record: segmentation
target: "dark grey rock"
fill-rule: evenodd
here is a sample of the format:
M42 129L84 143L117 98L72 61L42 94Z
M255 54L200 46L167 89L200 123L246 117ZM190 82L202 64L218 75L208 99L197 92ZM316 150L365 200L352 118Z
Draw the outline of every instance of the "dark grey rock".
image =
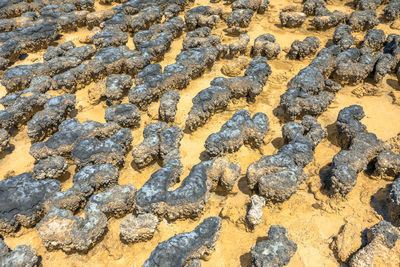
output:
M267 58L268 59L272 59L277 57L281 51L280 45L276 42L275 37L271 34L262 34L255 39L254 44L252 48L251 55L254 56L263 56Z
M378 25L379 23L376 13L374 10L363 10L361 11L354 11L350 16L348 23L350 27L351 27L353 31L362 31L371 29Z
M281 24L283 27L294 28L300 27L304 22L306 19L306 14L302 13L303 12L285 11L281 11L279 16L281 23Z
M316 37L312 36L313 37L307 37L302 41L294 41L291 46L291 48L287 56L291 59L302 59L308 56L314 55L317 51L319 48L321 44L320 40Z
M50 99L49 95L39 93L35 89L31 88L14 94L8 95L1 100L2 104L5 104L6 108L0 111L0 127L5 129L9 129L13 127L17 127L24 124L33 117L36 111L42 109L46 102Z
M373 51L377 51L384 47L386 39L386 35L385 35L384 31L377 29L370 29L366 34L363 41L363 46L365 46L370 47Z
M139 212L150 212L160 217L164 217L170 220L174 220L180 218L195 218L201 213L210 196L210 191L215 190L219 184L225 192L229 192L233 187L240 175L240 166L231 162L226 158L218 158L208 161L204 161L194 166L187 177L183 179L181 185L176 189L172 191L168 189L179 181L179 167L176 167L175 160L170 161L161 169L152 174L150 178L136 194L136 203Z
M325 1L321 0L305 0L303 4L303 11L306 15L310 16L314 16L316 12L316 9L322 7L326 7L326 5Z
M87 121L80 123L75 119L67 119L61 123L56 133L55 133L45 141L40 143L36 143L31 146L30 153L37 160L57 155L65 156L69 156L74 147L82 140L86 138L99 138L103 140L116 133L121 128L115 123L101 123L93 121Z
M205 27L213 28L220 20L220 16L222 12L221 8L217 7L205 6L200 6L192 8L185 13L185 19L186 27L190 30L194 30L195 28L202 27L207 26Z
M240 110L235 113L230 120L223 125L218 133L211 134L206 140L204 145L208 153L213 156L219 156L225 153L229 152L231 153L236 151L243 145L247 143L252 145L254 147L258 147L262 144L265 137L269 130L269 121L267 116L263 113L256 113L252 119L250 111L245 110Z
M151 254L144 264L143 267L150 267L185 266L190 260L199 259L202 255L211 253L219 236L221 230L222 222L221 218L217 217L208 217L191 232L183 233L176 235L165 241L160 243Z
M114 122L118 124L122 127L128 128L135 127L139 126L141 118L141 113L140 111L135 105L131 104L118 104L120 105L115 105L110 107L106 109L105 114L105 118L106 122Z
M335 30L334 32L333 39L332 39L334 43L338 45L342 51L349 49L355 42L355 40L353 36L351 34L351 27L345 24L340 24Z
M146 166L152 162L157 159L163 160L164 164L168 162L173 159L180 160L180 154L179 152L180 142L183 137L183 133L181 129L177 126L170 127L164 122L159 122L155 123L151 123L144 129L143 133L144 141L132 149L133 160L138 167L142 168Z
M400 13L400 1L398 0L391 0L384 10L384 15L385 19L389 21L393 21L397 19Z
M159 119L166 122L174 122L177 111L177 105L180 99L180 95L177 91L170 90L166 91L161 98L160 102L159 111L158 110L159 115Z
M44 159L41 160L36 163L35 162L33 173L33 178L37 180L48 179L56 179L63 175L67 171L68 165L69 167L68 162L64 157L58 156L51 156L51 157Z
M73 186L69 189L65 191L55 193L48 203L50 208L66 209L75 212L80 208L85 206L87 201L92 195L97 193L114 185L118 182L119 174L118 170L112 164L103 164L99 165L92 165L84 167L73 176Z
M288 239L287 235L288 231L284 227L276 225L270 227L268 233L268 237L266 240L259 242L253 247L251 249L252 262L252 266L257 267L279 267L286 266L297 251L297 246L295 242Z
M237 34L246 32L249 25L255 12L253 10L249 9L236 9L232 11L232 12L228 17L226 21L228 26L227 32L231 34Z
M39 258L36 250L27 245L20 245L12 250L7 246L2 238L0 238L0 265L6 267L13 267L11 266L20 267L35 267L39 265Z
M106 82L106 90L105 94L108 102L115 104L120 104L125 93L132 85L132 80L131 76L127 75L116 74L112 74L107 77Z
M27 126L27 133L30 138L33 142L37 142L43 140L47 136L52 134L57 131L57 129L61 122L66 119L69 113L75 108L76 96L74 95L60 95L62 96L55 97L49 100L44 106L43 110L36 113L28 123Z
M394 247L398 246L398 242L400 238L400 231L389 222L383 220L376 224L368 230L367 235L367 244L351 256L349 262L349 266L353 267L358 266L372 266L374 263L375 257L381 257L381 255L385 255L387 253L396 253Z
M0 199L0 232L10 233L16 231L19 226L32 227L45 215L44 203L52 197L56 191L60 191L61 187L60 183L56 180L50 179L42 180L38 181L34 180L31 173L24 173L19 175L0 181Z
M129 149L133 138L129 129L125 128L120 130L111 136L107 139L103 140L99 140L98 138L89 138L81 140L73 149L71 153L72 159L77 166L80 167L95 164L99 164L110 163L118 167L122 166L125 160L125 156Z
M77 217L69 210L54 208L47 214L37 226L41 239L47 249L61 249L66 252L77 251L86 251L93 247L96 243L104 234L107 228L108 223L107 218L114 216L120 217L132 210L134 202L134 196L137 189L131 185L115 185L115 186L91 197L85 207L85 218ZM65 226L60 229L59 224Z
M284 125L282 129L282 134L286 144L280 148L277 154L265 156L261 157L259 161L251 164L247 170L247 177L249 188L258 190L258 194L264 197L268 202L282 202L290 198L298 189L300 184L307 178L303 168L313 160L313 150L326 135L326 130L320 125L316 119L310 116L304 116L302 123L290 122Z
M332 12L327 9L324 7L317 7L315 13L315 17L311 20L311 24L318 30L324 30L335 27L339 24L341 23L345 23L348 17L349 16L345 13L341 11L336 10Z
M358 105L352 105L340 111L336 122L336 126L338 131L338 141L342 149L339 153L334 156L332 163L331 177L326 185L335 193L338 193L342 195L346 195L355 187L359 171L360 172L367 169L367 164L382 151L388 148L388 145L378 139L375 134L366 132L366 126L361 123L360 121L365 115L362 107Z

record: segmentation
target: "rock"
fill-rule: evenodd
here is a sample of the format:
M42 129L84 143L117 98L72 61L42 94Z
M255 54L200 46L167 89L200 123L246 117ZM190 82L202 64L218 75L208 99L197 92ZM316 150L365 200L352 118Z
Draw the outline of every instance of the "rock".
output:
M350 267L363 266L396 266L400 264L400 259L399 255L400 249L400 234L397 228L392 225L386 221L381 221L368 230L367 234L367 238L368 244L360 249L350 258L349 263Z
M0 236L0 265L5 267L9 267L13 266L18 267L34 267L39 265L40 260L37 254L36 250L27 245L22 245L18 246L13 250L9 249L9 247L5 244L4 240Z
M217 217L208 217L191 232L183 233L176 235L165 241L160 243L151 254L144 264L143 267L153 267L184 266L191 260L198 259L204 255L211 253L219 236L221 230L222 222L221 218Z
M129 243L133 243L146 241L152 238L156 230L159 221L157 217L151 214L140 214L137 216L131 215L120 224L120 236L122 240Z
M261 223L261 221L263 213L262 208L265 206L266 202L264 198L260 196L254 194L251 198L250 206L247 213L246 218L247 221L251 228L253 228Z
M111 123L109 122L114 122L121 126L122 127L128 128L137 127L140 125L141 116L141 112L140 111L135 105L131 104L117 104L119 105L114 105L106 109L105 114L105 118L106 122Z
M284 227L275 225L270 227L267 240L259 242L253 247L251 249L252 262L252 266L257 267L276 267L274 266L281 267L287 265L297 250L297 247L296 243L288 239L287 235L288 233Z
M206 151L212 156L219 156L227 152L231 153L237 151L243 144L249 144L256 148L260 146L269 130L269 121L267 116L263 113L256 113L252 118L250 112L246 110L242 110L235 112L232 118L225 123L221 128L219 132L214 133L207 137L205 144Z
M31 173L24 173L19 175L8 178L4 180L0 181L0 191L3 192L0 196L0 232L10 233L16 231L19 225L30 227L34 226L45 214L44 204L48 200L58 191L62 188L59 181L52 179L47 179L38 181L34 180Z
M382 151L388 148L388 145L377 138L375 134L366 132L366 126L359 121L365 116L362 106L356 105L352 105L340 111L338 117L336 124L335 122L339 134L338 137L338 141L342 149L339 153L334 156L332 163L331 177L329 179L327 185L334 193L338 193L342 195L347 195L354 187L357 181L358 173L367 169L368 163L378 155Z
M168 189L179 181L181 170L180 162L175 159L171 160L161 169L152 174L150 178L136 194L136 202L138 211L156 214L160 217L164 217L170 220L174 220L180 218L195 218L200 214L208 200L210 195L210 191L215 190L219 184L226 193L231 190L238 179L240 174L240 166L231 162L226 158L217 158L213 160L204 161L194 166L187 177L183 179L179 187L171 191Z
M362 244L361 235L361 231L360 227L356 224L349 222L342 226L338 234L334 239L334 240L331 244L331 248L335 251L338 257L342 262L346 262L352 254L360 248Z
M221 71L223 74L229 77L235 77L240 75L242 71L242 70L246 68L248 64L248 60L245 58L237 58L235 59L234 59L228 64L222 66Z
M174 122L177 111L177 106L180 99L180 95L178 92L171 90L167 90L163 95L161 98L160 103L159 109L158 111L160 120L167 122Z
M257 161L253 163L248 167L246 175L248 183L250 189L258 190L258 194L266 199L267 202L282 202L290 198L298 189L300 184L307 178L303 168L313 160L313 150L326 135L326 130L320 125L316 119L310 116L304 116L302 123L289 122L282 127L282 134L286 144L280 148L277 154L263 156Z
M52 156L41 160L36 163L35 162L33 173L33 178L37 180L48 179L56 179L60 177L66 172L68 167L69 167L68 162L64 157L58 156Z
M281 11L280 14L280 18L281 24L283 27L294 28L300 27L304 22L306 20L306 16L305 14L301 12L287 11Z

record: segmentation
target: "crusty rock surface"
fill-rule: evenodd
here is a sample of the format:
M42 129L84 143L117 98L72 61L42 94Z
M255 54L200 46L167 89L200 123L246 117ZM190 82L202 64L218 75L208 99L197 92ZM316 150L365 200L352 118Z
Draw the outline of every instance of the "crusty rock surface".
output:
M9 144L10 139L10 135L8 131L4 129L0 128L0 152L2 152L8 148L10 143Z
M19 175L8 178L4 180L0 181L0 201L0 232L7 233L16 231L19 226L32 227L45 215L44 203L48 200L58 191L62 188L59 181L52 179L48 179L37 181L33 179L32 173L24 173Z
M27 245L20 245L12 250L5 244L4 240L0 236L0 265L6 267L16 266L17 267L34 267L39 265L40 260L36 250Z
M122 98L124 95L132 85L132 80L131 76L127 75L116 74L112 74L107 77L106 82L106 88L105 95L108 101L113 104L119 104L122 100Z
M302 59L308 56L313 55L316 53L321 44L320 40L316 37L312 36L313 37L307 37L302 41L294 41L291 46L291 48L287 56L291 59Z
M387 204L388 208L388 214L391 222L397 226L400 225L400 180L397 178L392 184L390 190L388 202Z
M269 202L282 202L290 198L298 189L300 184L307 178L303 168L313 160L313 150L326 135L326 130L320 125L316 119L310 116L304 116L302 123L293 122L289 122L282 127L282 134L286 144L279 149L277 154L264 156L249 166L246 173L249 188L258 191L259 195L264 197Z
M306 20L306 16L305 14L301 12L287 11L281 11L279 16L280 18L281 24L283 27L294 28L300 27L304 22Z
M121 167L125 160L125 156L129 149L133 140L130 129L125 128L120 130L108 138L104 140L100 140L97 138L88 138L84 139L77 143L71 152L72 159L77 166L81 167L89 165L98 164L110 163L116 166Z
M35 163L33 171L33 178L37 180L48 179L56 179L60 177L66 172L69 165L68 166L68 162L64 157L58 156L51 156L49 157L41 160L36 163Z
M105 114L105 118L106 122L111 123L109 122L114 122L121 126L122 127L127 128L136 127L140 125L141 116L141 112L140 111L135 105L131 104L117 104L119 105L114 105L106 109Z
M377 138L375 134L366 132L366 126L359 121L365 116L362 106L357 105L353 105L343 109L339 112L336 124L338 135L338 141L342 149L339 153L335 155L332 161L332 165L331 176L327 185L334 193L338 193L342 195L348 194L354 187L357 181L358 173L366 169L370 161L374 158L382 151L388 148L388 145Z
M136 195L136 202L138 210L142 212L150 212L159 216L171 220L179 218L194 218L198 216L203 209L209 198L211 190L215 190L220 185L225 192L230 192L238 179L241 170L238 164L231 163L226 157L202 162L194 166L187 177L183 179L181 185L171 192L169 188L178 182L181 168L175 159L170 161L161 169L152 174L150 178L139 190Z
M51 99L44 105L44 109L41 111L36 113L28 123L28 127L27 131L28 135L34 143L35 142L42 141L45 137L52 134L57 131L57 129L60 123L67 118L68 114L75 108L76 96L74 95L62 95Z
M247 213L246 215L246 219L249 226L253 228L261 223L261 221L263 213L262 209L266 204L266 200L262 197L257 195L253 195L250 200L249 208Z
M66 209L75 212L80 208L85 206L87 201L92 195L97 193L116 184L119 178L119 172L117 168L112 165L107 163L107 164L85 166L73 176L73 186L67 190L62 192L56 192L52 198L47 203L50 208L55 207L59 209Z
M389 222L385 221L381 221L375 225L368 230L367 235L367 245L363 247L359 250L350 258L349 263L350 267L363 266L380 266L385 265L389 263L395 265L393 266L400 264L399 250L400 250L400 231Z
M158 225L159 221L157 217L148 213L140 214L136 216L132 215L125 219L120 225L120 236L122 240L129 243L133 243L146 241L152 238L155 232Z
M180 161L180 151L179 153L180 142L183 137L183 131L177 126L169 127L167 123L163 122L158 122L156 123L152 123L145 127L143 134L144 139L143 142L133 147L132 151L133 161L140 169L148 165L157 159L161 159L164 164L168 162L173 159Z
M67 119L60 124L56 133L55 133L45 141L33 144L30 149L30 154L37 160L49 157L55 155L66 156L70 156L72 151L81 140L89 138L99 138L103 140L116 133L121 128L115 123L101 123L93 121L86 121L80 124L77 119Z
M191 232L183 233L176 235L165 241L160 243L151 254L144 264L143 267L150 267L185 266L188 261L202 257L203 255L212 253L215 244L219 237L222 224L222 219L218 217L209 217L202 222Z
M85 207L85 218L74 216L72 211L53 207L37 226L41 240L48 249L61 249L66 252L82 251L86 251L95 245L98 240L106 231L108 223L107 217L119 217L124 215L128 212L132 211L134 203L134 196L136 192L136 188L129 184L127 185L116 185L98 194L92 196L87 203Z
M255 101L255 97L261 93L272 71L265 57L257 57L252 61L250 62L243 76L232 78L218 77L211 81L211 86L201 91L192 99L193 105L189 113L185 123L186 129L193 131L206 123L211 116L215 114L218 110L222 110L226 108L232 98L241 98L246 97L249 102Z
M213 133L206 139L205 144L206 151L212 156L219 156L227 152L231 153L237 151L243 144L250 144L254 147L258 147L262 144L265 137L269 130L269 121L267 116L263 113L256 113L252 118L250 112L246 110L240 110L235 113L230 120L229 120L223 125L218 133Z
M272 59L277 57L281 51L280 45L276 41L275 37L271 34L263 34L259 36L254 40L254 44L251 52L252 56L263 56L267 58L268 59Z
M167 90L163 95L160 100L160 104L158 113L159 115L159 119L166 122L174 122L177 111L177 106L180 99L180 95L177 91L171 90Z
M259 242L253 247L251 249L252 262L252 266L257 267L276 267L274 266L281 267L287 265L297 250L297 246L295 242L288 239L287 235L288 231L284 227L276 225L270 227L268 233L268 237L266 240Z

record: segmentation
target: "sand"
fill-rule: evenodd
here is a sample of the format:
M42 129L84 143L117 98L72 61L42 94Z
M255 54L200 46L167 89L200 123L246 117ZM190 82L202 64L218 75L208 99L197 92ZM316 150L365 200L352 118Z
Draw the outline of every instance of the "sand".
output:
M258 241L266 238L269 226L278 224L287 228L291 239L297 243L298 249L288 266L341 266L330 247L330 244L342 225L348 221L355 222L361 231L383 219L379 200L389 181L374 179L363 173L360 174L355 189L345 198L330 198L322 188L321 177L334 156L340 149L335 141L336 129L332 125L335 121L340 110L348 105L357 104L363 106L366 116L362 121L369 131L374 133L381 139L386 141L400 132L400 106L393 104L392 91L398 92L397 79L389 74L377 87L378 95L358 97L351 92L357 87L345 86L336 96L335 100L317 120L328 129L329 136L318 145L315 151L315 160L306 167L308 179L292 197L284 203L265 207L262 222L254 231L247 230L243 223L250 195L244 176L248 166L262 156L276 153L282 144L281 133L282 121L274 115L279 103L280 95L286 91L286 83L301 69L309 64L310 58L299 61L289 60L285 57L286 53L282 52L277 59L268 61L273 71L262 93L256 99L255 103L249 104L243 100L230 104L226 110L215 115L205 125L191 134L185 134L181 144L182 161L184 166L184 177L188 174L191 167L201 161L205 140L212 133L217 132L236 110L247 109L253 113L264 112L270 118L271 129L261 147L255 150L245 146L238 151L227 156L233 161L240 164L242 169L242 176L232 193L226 196L213 193L201 216L195 220L181 220L170 223L166 221L161 222L153 238L147 242L130 245L123 244L119 237L119 223L127 217L109 220L109 229L105 236L86 254L66 254L61 251L47 251L41 242L36 228L23 228L16 233L5 236L5 241L12 249L18 245L27 244L35 248L42 257L42 266L141 266L159 242L166 240L176 234L194 229L207 216L222 216L223 220L221 235L212 254L207 261L202 261L203 266L251 266L250 248ZM325 46L333 34L333 29L319 32L312 29L308 21L299 29L282 29L279 24L279 12L283 7L300 1L272 1L266 14L255 14L248 30L252 45L257 36L266 33L271 33L275 36L283 51L287 52L293 40L302 40L308 36L317 36ZM30 142L26 132L26 127L22 127L10 138L15 150L0 157L0 179L25 172L32 171L34 160L29 154ZM191 100L199 91L208 87L211 80L218 76L223 76L220 69L229 60L218 60L211 69L199 78L192 81L186 89L182 90L175 124L183 128L186 117L192 105ZM155 170L161 169L159 165L154 164L139 171L132 166L132 157L129 152L120 173L119 184L131 183L139 189ZM104 111L107 107L103 101L97 105L90 105L87 92L93 84L76 93L79 110L76 117L79 121L92 120L104 122ZM158 120L158 102L151 104L147 112L143 112L140 128L132 130L133 146L143 141L142 132L145 126ZM174 40L170 50L160 64L164 66L172 63L182 47L183 36ZM78 31L64 35L59 43L72 40L79 46L79 38L89 32L85 28ZM353 11L346 1L331 1L327 8L331 10L338 9L349 12ZM220 35L224 43L228 43L236 38L224 35L225 25L222 21L212 33ZM75 167L71 166L62 181L64 191L72 186L72 176L75 172ZM43 51L30 55L14 65L40 62ZM226 12L230 12L230 8L222 3L210 4L208 0L196 0L191 7L202 5L217 5L223 7ZM400 32L390 28L390 24L381 23L377 28L384 30L386 34ZM362 40L364 33L354 34L358 41ZM96 3L96 10L107 8ZM5 89L1 86L0 94L5 95ZM131 37L128 45L133 48ZM378 14L383 13L380 7Z

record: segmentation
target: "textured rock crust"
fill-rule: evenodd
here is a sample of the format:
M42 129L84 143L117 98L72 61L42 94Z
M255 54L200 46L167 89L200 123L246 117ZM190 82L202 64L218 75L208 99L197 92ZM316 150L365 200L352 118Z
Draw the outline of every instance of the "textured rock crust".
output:
M253 195L250 200L250 203L248 211L246 215L246 218L247 222L251 228L253 228L261 223L261 221L263 213L262 209L266 204L266 200L262 197L257 195Z
M38 266L40 261L38 256L36 250L27 245L23 245L17 246L13 251L5 244L4 240L0 236L0 265L2 266L9 267L13 266L20 267L33 267Z
M178 92L171 90L167 90L163 95L161 98L160 102L159 111L158 110L159 115L159 119L166 122L174 122L177 111L177 105L180 99L180 95Z
M39 161L35 163L33 173L33 178L37 180L48 179L52 179L50 178L56 179L60 177L65 173L66 173L68 166L68 162L64 157L58 156L53 156L46 158Z
M155 232L158 225L159 221L157 217L151 214L146 213L144 214L140 214L137 216L131 215L120 224L120 236L123 241L130 243L143 242L151 239Z
M176 235L165 241L160 243L151 254L144 264L143 267L153 267L184 266L191 260L198 259L205 254L211 254L220 234L222 223L222 219L218 217L209 217L202 222L191 232L183 233Z
M194 166L187 177L182 180L181 185L176 189L172 191L168 189L179 181L181 169L180 163L175 159L170 161L161 169L152 174L150 178L136 194L136 202L138 211L152 213L165 218L172 220L179 218L195 218L201 213L210 196L210 191L214 190L219 186L226 192L231 191L240 175L240 166L231 162L226 158L218 158L208 161L204 161Z
M169 127L167 123L163 122L159 122L155 123L152 123L146 126L143 132L143 136L144 138L143 142L132 148L132 154L134 163L140 168L142 168L148 165L157 159L161 159L164 165L170 161L174 159L180 162L181 157L179 152L180 142L183 137L183 131L177 126Z
M382 151L388 148L388 145L378 139L375 134L366 132L366 126L359 121L365 116L362 106L356 105L352 105L340 111L336 123L338 134L338 141L342 149L339 153L335 155L332 161L332 165L331 176L328 182L328 186L334 193L338 193L342 195L346 195L353 189L356 184L358 173L367 169L368 163Z
M313 160L313 150L326 135L326 130L320 125L316 119L310 116L304 116L302 123L290 122L284 125L282 129L282 134L286 144L280 148L277 154L264 156L257 161L251 164L247 170L247 177L249 188L258 191L259 195L264 197L269 202L282 202L290 198L298 189L300 184L307 178L303 168Z
M349 263L350 267L361 266L377 266L383 264L389 260L390 264L397 265L400 263L399 251L400 249L400 234L399 230L387 221L381 221L368 230L367 235L367 240L368 244L359 250L350 258Z
M25 173L8 178L4 180L0 181L0 202L0 232L4 232L7 233L16 231L19 226L32 227L45 215L44 203L48 200L58 191L60 191L61 187L60 182L52 179L48 179L37 181L33 179L32 173Z
M308 37L301 41L294 41L291 46L291 48L287 56L291 59L302 59L308 56L313 55L316 53L321 44L320 40L316 37Z
M40 237L44 245L49 249L61 249L66 252L75 251L86 251L92 247L106 231L108 223L107 217L120 217L133 210L134 202L134 197L136 192L136 188L129 184L127 185L116 185L98 194L92 196L87 203L85 207L85 218L75 216L71 210L61 209L54 207L51 210L36 227L39 232Z
M121 128L115 123L101 123L94 121L87 121L80 123L75 119L67 119L60 124L57 131L45 141L33 144L30 149L30 154L37 160L57 155L70 157L72 151L79 142L85 139L96 138L102 140L106 139L116 133Z
M297 246L296 243L288 239L287 235L288 233L286 229L281 226L274 225L270 227L268 233L268 237L266 240L259 242L253 247L251 249L252 262L252 266L257 267L281 267L287 265L297 250Z
M255 39L254 42L251 53L252 56L263 56L267 58L268 59L272 59L277 57L281 51L280 45L277 43L275 37L271 34L262 34Z
M267 116L263 113L256 113L252 118L250 112L246 110L240 110L235 113L230 120L223 125L218 133L211 134L206 140L204 145L208 153L213 156L219 156L227 152L231 153L237 151L243 144L250 144L254 147L258 147L262 144L265 137L269 130L269 121Z
M266 58L262 57L257 57L252 61L250 62L243 76L232 78L219 77L212 80L210 87L201 91L192 99L193 105L189 113L185 123L187 129L193 131L205 124L212 115L219 110L222 110L226 108L232 98L241 98L246 97L249 102L254 101L256 96L257 96L262 92L263 88L267 81L269 76L272 72Z

